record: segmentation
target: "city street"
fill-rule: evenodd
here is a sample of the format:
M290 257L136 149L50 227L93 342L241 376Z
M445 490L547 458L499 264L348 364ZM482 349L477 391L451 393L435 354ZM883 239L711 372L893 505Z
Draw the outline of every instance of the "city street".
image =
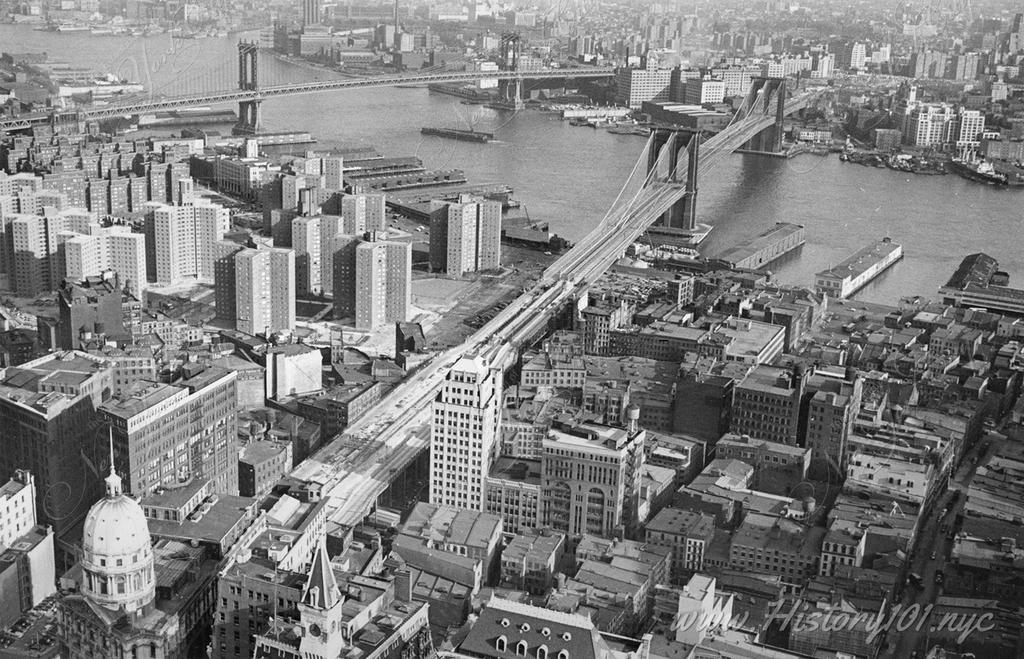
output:
M967 492L978 465L985 462L998 441L1006 440L1004 436L987 429L984 437L966 453L960 467L950 480L948 489L939 496L928 517L919 528L915 551L910 558L910 566L906 573L920 575L922 583L903 587L902 610L917 604L923 612L929 604L934 604L942 592L942 586L936 582L935 576L944 566L954 544L953 535L957 529L956 520L963 508ZM890 646L880 652L879 657L898 659L910 658L916 652L918 657L924 656L929 623L925 623L918 629L916 625L902 632L890 629L886 639ZM945 524L946 532L941 531Z

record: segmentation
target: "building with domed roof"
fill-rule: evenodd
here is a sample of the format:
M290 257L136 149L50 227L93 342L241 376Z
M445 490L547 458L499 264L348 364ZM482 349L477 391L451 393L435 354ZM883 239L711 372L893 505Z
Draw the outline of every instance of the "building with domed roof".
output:
M111 443L111 468L105 481L105 496L91 507L85 519L79 562L62 579L64 587L72 591L61 599L58 609L57 634L62 644L62 656L70 659L148 657L155 659L175 659L193 656L205 645L207 624L212 611L217 560L203 548L170 540L152 541L146 517L139 503L123 491L121 479L115 471Z
M140 505L122 492L121 480L116 474L113 467L112 451L110 475L105 479L106 496L93 505L85 519L81 561L83 576L81 584L82 593L101 606L114 611L123 610L126 614L141 615L155 600L154 562L147 520Z

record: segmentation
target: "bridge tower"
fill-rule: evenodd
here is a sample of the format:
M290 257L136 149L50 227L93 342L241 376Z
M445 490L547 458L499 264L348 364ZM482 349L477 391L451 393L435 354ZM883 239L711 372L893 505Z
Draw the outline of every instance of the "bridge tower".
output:
M648 174L655 170L663 154L667 155L668 171L655 174L655 181L681 182L680 153L688 148L685 170L685 185L683 197L669 209L649 232L650 236L657 236L658 240L668 244L691 245L699 243L710 230L710 226L697 223L697 203L700 148L703 133L677 127L656 127L652 129L653 141L648 156Z
M700 151L701 133L699 130L690 136L687 164L687 172L685 192L683 199L670 210L665 219L666 226L678 227L691 232L697 227L696 216L698 165Z
M518 33L511 32L502 34L501 41L501 59L500 65L503 71L518 72L519 68L521 51L521 37ZM523 105L523 80L518 76L512 79L499 81L499 96L501 101L511 105L516 109L521 109Z
M767 129L744 145L740 150L745 151L764 153L781 153L784 133L784 109L787 98L787 82L785 78L759 78L753 80L750 94L748 98L751 103L757 102L758 107L751 107L751 112L758 112L765 115L775 112L775 122L773 126ZM762 94L760 100L756 100L759 92Z
M238 47L239 83L239 89L245 91L258 91L259 87L258 76L258 44L254 42L239 42ZM262 101L258 98L239 102L239 119L232 133L237 134L253 134L257 132L260 126L261 120L260 106Z
M83 134L86 130L86 122L82 114L78 112L63 112L55 111L50 114L50 126L55 134Z

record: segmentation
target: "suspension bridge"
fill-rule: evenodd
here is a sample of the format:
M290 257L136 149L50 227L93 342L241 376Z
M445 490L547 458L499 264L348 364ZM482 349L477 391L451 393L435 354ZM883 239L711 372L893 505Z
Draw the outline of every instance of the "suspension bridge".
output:
M291 64L268 70L263 61L268 57L255 43L239 43L237 64L220 62L215 66L198 66L201 70L190 76L184 75L163 85L149 85L148 93L107 103L53 111L0 120L0 131L22 130L41 124L80 124L86 121L136 116L157 112L235 103L239 109L238 133L254 133L260 128L260 107L265 100L302 94L381 87L474 82L484 80L498 80L501 100L514 104L521 102L524 80L576 80L613 77L614 67L572 67L523 70L520 66L520 47L518 37L510 34L503 42L498 70L472 70L473 63L463 56L457 56L437 65L403 73L383 75L355 75L326 68ZM314 75L312 81L294 79Z
M582 297L622 253L654 224L693 228L697 172L707 173L737 149L771 150L780 142L783 118L808 106L823 90L806 90L790 96L784 79L757 79L726 128L709 138L672 127L656 127L611 207L596 227L545 271L537 283L456 348L438 354L401 383L372 410L292 472L295 478L319 483L328 501L331 522L352 527L368 514L395 476L417 460L429 443L430 405L456 360L470 353L482 357L492 368L505 369L517 359L519 351L536 340L568 305ZM517 67L517 50L508 51L499 71L452 71L449 64L408 74L377 77L346 77L261 84L258 51L253 44L240 44L235 87L224 89L223 73L203 73L199 85L212 89L128 99L106 105L0 122L0 130L30 127L36 123L127 116L183 108L237 102L242 126L254 130L259 124L259 105L266 99L290 95L358 88L499 79L503 97L519 96L523 79L606 77L615 74L611 68L590 68L523 71Z
M721 163L731 153L758 140L761 134L778 130L782 117L808 107L823 90L805 91L788 98L784 80L759 79L725 129L704 142L671 129L667 137L654 131L612 206L596 228L548 268L537 283L460 345L438 355L399 385L370 412L292 472L295 478L321 483L323 496L329 499L329 516L332 522L347 526L357 524L372 510L378 497L387 489L395 476L417 459L429 443L430 406L452 366L460 357L476 354L494 369L506 369L514 363L520 350L534 342L569 304L576 300L654 223L662 220L677 204L688 203L687 195L696 192L689 179L698 166L704 173Z

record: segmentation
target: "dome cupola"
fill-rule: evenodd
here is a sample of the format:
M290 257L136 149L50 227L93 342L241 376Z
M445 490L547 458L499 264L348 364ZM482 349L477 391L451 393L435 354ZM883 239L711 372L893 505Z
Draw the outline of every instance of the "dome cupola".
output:
M105 497L92 506L86 517L84 527L82 564L83 572L82 593L95 603L112 610L123 610L130 613L140 611L153 602L155 597L154 561L147 521L140 504L123 493L121 478L115 472L112 436L110 447L110 472L105 481Z

